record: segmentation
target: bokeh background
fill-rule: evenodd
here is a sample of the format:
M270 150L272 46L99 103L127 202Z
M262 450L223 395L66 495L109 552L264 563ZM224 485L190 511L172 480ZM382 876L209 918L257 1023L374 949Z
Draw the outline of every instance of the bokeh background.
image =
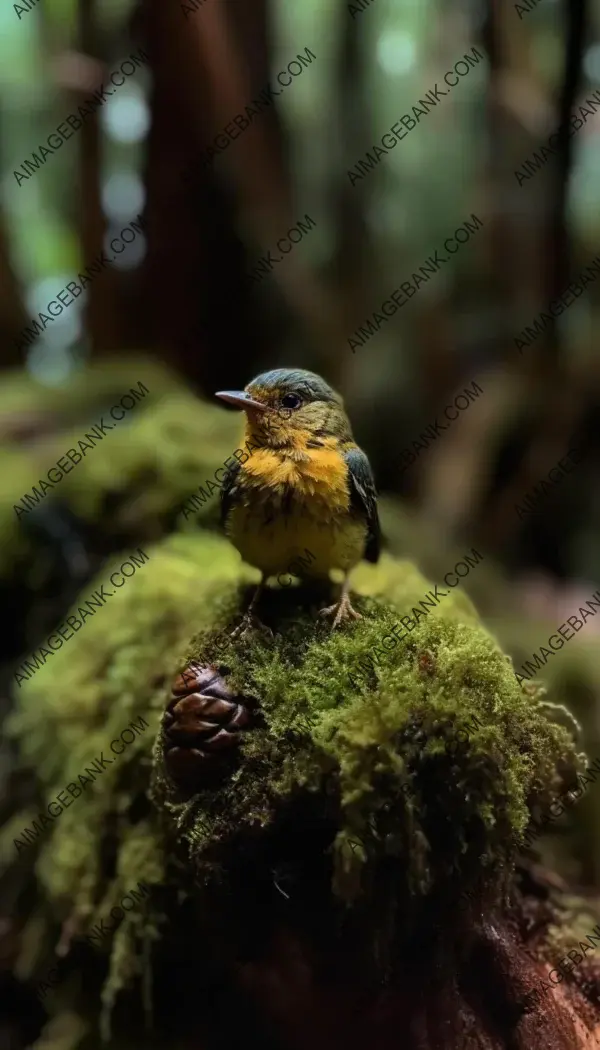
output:
M216 389L241 387L264 368L292 365L317 370L344 395L357 440L372 460L380 492L384 529L390 548L438 579L473 545L485 558L464 582L482 615L519 667L600 585L600 354L600 279L591 280L576 300L521 352L514 339L600 254L600 93L594 111L586 101L600 92L600 3L596 0L542 0L533 7L494 0L435 3L431 0L302 0L150 0L134 5L115 0L42 0L30 8L6 3L0 8L1 83L0 330L3 375L0 390L0 591L6 616L2 634L2 705L8 710L17 663L50 631L109 554L157 539L171 530L215 525L216 495L198 523L182 519L181 505L238 445L240 420L211 401ZM575 710L591 760L600 755L600 619L594 619L543 668L551 697ZM583 892L600 888L599 788L594 789L558 825L543 850ZM18 518L13 507L93 423L140 381L150 393L32 512ZM355 352L348 343L357 328L474 213L483 227ZM482 57L440 103L361 179L351 181L347 172L475 46ZM150 56L29 178L17 179L22 163L140 47ZM239 135L207 163L207 146L308 48L314 57ZM77 300L27 343L22 330L104 250L112 258ZM407 467L405 451L464 388L476 382L483 392ZM522 515L516 509L574 444L586 449L578 464ZM275 266L256 280L258 261L309 216L312 222ZM555 151L529 180L514 175L554 132ZM140 226L117 255L109 245L136 220ZM1 778L13 777L15 757L4 744ZM569 115L588 110L575 134Z

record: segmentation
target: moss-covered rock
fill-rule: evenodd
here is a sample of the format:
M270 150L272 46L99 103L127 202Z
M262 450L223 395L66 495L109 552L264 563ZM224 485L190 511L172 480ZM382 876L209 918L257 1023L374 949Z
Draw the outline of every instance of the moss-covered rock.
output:
M371 957L387 971L399 939L413 935L431 902L449 914L465 886L480 883L492 906L499 901L530 816L573 782L585 763L566 728L550 720L539 691L519 688L509 660L481 624L470 601L457 590L427 598L432 588L411 564L384 556L377 567L361 566L353 577L364 619L335 633L315 615L326 596L300 587L265 592L260 615L275 633L232 640L230 626L249 600L249 582L257 576L225 541L208 532L173 536L148 549L149 561L19 690L11 730L39 781L39 802L5 826L0 843L6 866L35 867L39 904L34 918L36 950L29 952L28 972L39 978L59 920L74 934L85 935L140 881L153 890L141 913L130 911L102 946L104 965L85 955L80 970L96 972L107 1021L120 993L144 976L148 1006L149 972L160 965L162 943L183 913L201 934L202 964L210 970L221 946L235 955L269 910L253 906L253 893L318 893L320 917L331 912L338 927L362 914ZM233 691L256 701L255 727L240 740L238 768L219 785L188 796L165 774L161 721L172 677L191 660L218 667ZM22 832L66 786L103 754L111 759L97 779L26 846ZM110 742L142 718L148 724L117 757ZM65 983L48 996L57 1010L71 987ZM418 622L404 638L396 625L407 616ZM115 566L109 564L89 591L105 582ZM426 598L426 613L414 613Z
M359 592L380 600L362 603L364 618L354 629L332 634L327 625L315 624L316 608L294 603L294 595L271 593L270 615L277 628L274 640L241 647L224 633L200 637L187 654L199 664L210 663L230 668L229 686L239 694L258 698L266 723L243 743L245 763L235 782L216 799L198 794L191 803L173 807L200 863L206 845L208 865L214 864L214 844L274 823L280 809L299 792L328 792L327 779L333 777L339 797L338 828L332 846L335 889L351 899L358 890L361 868L379 864L385 856L397 856L409 895L426 893L455 879L463 884L489 866L496 881L518 848L532 810L545 809L558 790L573 782L578 763L568 731L545 718L542 696L519 689L510 662L478 622L475 611L462 593L445 591L434 613L422 614L408 637L394 645L392 630L428 596L428 584L410 564L384 557L377 567L361 566L354 578ZM156 793L169 807L177 795L161 777ZM301 731L301 748L293 729Z
M144 394L119 423L112 422L106 411L102 414L109 429L94 446L94 437L85 444L86 431L93 432L93 424L100 421L100 413L73 429L62 429L20 457L15 466L19 473L18 485L10 484L10 494L16 503L39 482L69 449L80 450L79 440L84 441L83 457L44 496L38 506L57 498L83 521L89 523L102 538L118 536L122 541L128 537L133 539L158 538L174 525L183 502L210 478L214 481L214 473L239 445L240 421L233 414L199 400L183 388L174 388L153 397ZM193 513L195 521L216 520L217 496ZM11 522L17 519L14 507L3 504L7 516L10 508ZM38 508L34 508L18 515L20 524Z
M501 566L486 554L485 562L460 583L474 602L486 624L505 652L511 656L517 671L555 633L561 619L558 613L543 618L525 610L523 606L523 586L518 587ZM546 689L546 701L560 705L566 703L581 727L581 737L592 762L600 756L600 731L598 726L597 711L600 704L600 665L597 654L598 640L593 621L550 657L535 677ZM545 834L536 840L536 846L548 867L561 872L569 882L590 885L600 885L600 843L595 832L600 823L600 786L594 786L562 820L552 822ZM393 555L410 549L428 576L438 580L464 556L460 546L441 532L438 526L397 499L383 498L378 501L383 530ZM562 618L578 611L575 601L573 607Z
M17 707L10 728L19 739L22 758L34 771L39 785L39 798L4 827L0 841L2 869L8 879L14 870L28 891L23 875L33 865L39 889L38 905L25 931L26 959L20 959L20 973L39 982L45 979L61 923L68 920L73 933L84 935L127 893L140 883L156 887L164 882L167 851L159 820L146 801L153 743L164 707L166 687L193 629L212 625L223 602L223 590L253 577L231 546L205 532L192 536L173 535L161 545L148 549L148 559L77 632L16 690ZM112 1005L114 991L137 974L165 916L150 903L144 906L143 923L137 910L128 915L101 951L110 955L110 971L103 976L105 1003ZM123 561L122 555L106 567L82 597L83 602ZM110 744L132 725L133 740L116 756ZM69 784L82 793L74 798L66 791L66 809L52 802ZM64 982L48 999L76 993ZM83 964L93 971L94 952Z
M119 364L85 368L61 391L45 388L19 372L6 380L16 399L11 412L0 397L0 455L3 467L0 488L0 584L5 602L23 609L25 621L34 602L51 605L54 597L58 615L62 611L63 589L72 596L69 581L80 587L82 579L109 553L127 545L155 541L175 529L194 531L198 526L215 527L218 520L218 486L214 485L215 472L238 446L242 428L239 416L198 399L174 375L151 360L133 358ZM119 422L111 421L108 410L132 389L140 399L125 400L131 407ZM210 499L201 500L185 515L181 508L210 478L213 482ZM26 440L9 429L25 423L34 427ZM93 428L103 419L107 429L100 440ZM66 456L69 448L82 458L73 465ZM60 459L69 472L51 471ZM28 623L29 634L35 636L37 625ZM15 637L14 647L17 652L21 640Z
M210 479L214 482L214 473L240 444L240 420L233 414L199 400L187 391L181 389L164 395L160 401L145 408L138 404L126 426L119 426L63 480L61 493L76 514L109 535L117 534L122 540L148 537L157 539L174 526L191 529L199 524L216 525L218 518L218 485L212 498L194 508L190 519L180 515L182 504Z

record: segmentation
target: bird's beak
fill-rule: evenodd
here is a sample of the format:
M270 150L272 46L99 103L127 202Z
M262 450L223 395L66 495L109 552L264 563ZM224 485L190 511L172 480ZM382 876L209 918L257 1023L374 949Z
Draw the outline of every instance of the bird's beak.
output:
M254 411L265 412L268 407L264 404L253 399L244 391L221 391L216 393L215 396L241 409Z

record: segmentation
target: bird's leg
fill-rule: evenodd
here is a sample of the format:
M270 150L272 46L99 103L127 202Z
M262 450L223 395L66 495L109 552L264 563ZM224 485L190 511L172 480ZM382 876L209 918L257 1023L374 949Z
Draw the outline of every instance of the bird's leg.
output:
M340 600L332 605L322 609L319 613L320 616L327 616L334 615L332 629L336 628L343 622L352 619L356 620L362 619L362 615L355 610L352 605L348 594L349 586L349 578L346 574L343 585Z
M257 587L246 612L240 624L234 630L231 635L231 638L242 638L252 630L257 630L266 632L272 635L272 631L262 622L254 612L254 610L265 587L266 581L266 577L263 575L260 582Z

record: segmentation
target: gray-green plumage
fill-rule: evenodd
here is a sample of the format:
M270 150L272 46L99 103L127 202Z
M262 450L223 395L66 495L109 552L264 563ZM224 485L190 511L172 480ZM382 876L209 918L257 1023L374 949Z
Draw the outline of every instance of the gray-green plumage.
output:
M376 564L379 559L381 548L381 532L377 506L376 488L373 473L368 458L357 445L344 452L344 459L348 467L351 499L351 505L365 514L368 530L364 556L365 560Z

